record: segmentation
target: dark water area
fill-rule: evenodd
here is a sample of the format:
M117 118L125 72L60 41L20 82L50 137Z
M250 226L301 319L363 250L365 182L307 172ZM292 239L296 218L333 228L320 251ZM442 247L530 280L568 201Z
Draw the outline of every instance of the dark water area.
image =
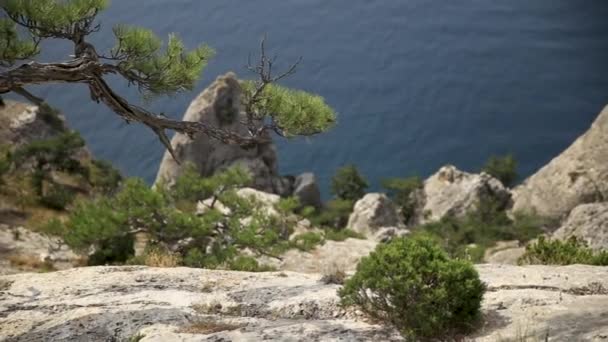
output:
M218 75L233 70L242 77L250 77L244 67L249 52L256 52L260 38L267 33L269 46L286 65L301 56L305 58L298 73L282 84L321 94L339 113L339 123L331 132L311 138L279 142L280 167L283 174L314 171L326 190L332 173L343 164L356 163L377 189L381 178L415 174L426 176L444 164L451 163L465 170L476 171L491 154L513 153L520 162L520 174L527 176L546 163L586 130L608 100L608 0L543 0L457 1L421 0L257 0L115 0L99 19L104 28L92 38L99 50L113 46L112 24L123 23L146 26L162 36L177 32L191 48L204 41L217 50L196 91L171 98L160 98L144 105L175 118L181 118L190 101ZM95 154L114 163L126 174L153 181L164 149L152 133L139 125L127 125L102 105L92 103L83 85L37 87L33 90L64 111L72 127L81 132ZM66 43L46 42L44 59L65 59L70 52ZM139 101L136 91L117 79L111 83L133 101Z

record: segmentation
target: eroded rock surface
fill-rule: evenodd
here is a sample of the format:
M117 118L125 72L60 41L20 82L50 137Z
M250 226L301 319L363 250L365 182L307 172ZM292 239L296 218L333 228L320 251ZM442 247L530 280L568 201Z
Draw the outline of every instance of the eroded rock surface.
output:
M596 202L608 199L608 106L599 115L589 130L580 137L566 150L513 190L514 210L527 211L534 210L540 215L558 219L565 218L573 208L581 204Z
M565 222L552 236L555 238L564 240L572 236L580 238L586 242L590 247L597 250L604 249L608 249L608 202L601 203L585 204L577 206L573 209Z
M403 228L398 210L394 204L385 194L377 193L369 193L355 203L353 211L348 220L347 228L362 234L370 238L374 239L379 230L392 227Z
M461 217L474 210L482 199L492 198L500 207L507 208L510 204L511 196L509 190L503 186L500 181L486 173L477 174L473 174L462 171L451 165L448 165L443 167L436 173L427 179L424 183L422 194L418 200L418 206L416 210L417 217L414 221L420 224L440 220L447 216Z
M338 306L337 285L328 285L319 281L321 275L286 272L258 273L232 272L182 268L163 269L138 267L91 267L44 274L23 274L0 277L0 341L122 341L138 335L145 341L395 341L402 340L392 328L372 323L355 310L346 311ZM482 305L484 320L479 331L468 338L472 341L522 341L522 336L542 340L548 335L550 341L601 341L608 336L608 267L576 266L555 267L535 266L477 265L477 269L488 288ZM222 331L211 331L215 327Z
M178 165L168 152L165 153L158 172L156 183L163 181L170 185L183 171L184 165L191 163L202 176L210 176L217 171L236 165L243 167L251 173L253 180L252 186L262 191L280 194L284 194L290 191L289 181L279 176L276 150L274 144L262 144L246 149L239 146L226 144L201 133L191 139L185 134L176 134L171 142L177 156L182 163ZM228 73L219 77L193 101L184 116L182 120L200 122L244 135L248 133L248 128L241 122L245 116L242 106L242 89L234 73Z

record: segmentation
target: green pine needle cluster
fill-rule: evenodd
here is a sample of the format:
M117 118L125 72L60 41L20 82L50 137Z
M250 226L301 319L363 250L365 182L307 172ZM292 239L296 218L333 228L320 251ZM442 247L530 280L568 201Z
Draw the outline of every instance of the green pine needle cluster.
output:
M295 90L274 84L268 84L263 90L260 101L254 103L253 110L260 116L271 116L286 137L291 137L299 135L313 135L325 131L333 126L336 122L336 114L334 110L326 104L323 97L305 92L300 90ZM256 88L255 83L251 81L245 81L243 85L247 101L251 98Z
M144 92L145 96L150 97L155 95L170 94L193 89L203 70L214 54L214 50L204 44L191 51L187 52L182 41L174 34L169 35L169 39L165 51L162 50L163 42L151 31L146 29L124 25L118 25L113 28L118 43L112 50L112 55L121 60L118 65L122 72L132 76Z
M31 40L25 40L20 38L17 32L14 22L8 19L2 18L0 21L0 65L5 66L13 65L18 60L22 60L30 58L38 54L39 50L35 43Z

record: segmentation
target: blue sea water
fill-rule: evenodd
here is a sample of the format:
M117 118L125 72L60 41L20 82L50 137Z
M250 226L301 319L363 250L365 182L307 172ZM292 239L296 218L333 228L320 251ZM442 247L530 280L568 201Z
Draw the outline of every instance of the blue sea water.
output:
M513 153L520 162L520 172L524 177L542 166L584 132L608 100L608 0L468 0L462 1L428 0L116 0L99 18L103 29L92 38L99 50L113 46L111 26L117 22L145 26L164 36L172 32L178 33L190 47L205 41L217 51L195 92L144 104L173 118L181 118L191 99L220 74L233 70L243 77L250 77L244 67L249 53L256 52L260 38L267 33L269 47L286 65L300 57L304 58L298 73L283 84L321 94L339 113L339 124L330 132L312 138L278 142L282 174L315 171L325 189L333 172L343 164L356 163L376 188L383 177L415 175L427 176L443 164L452 163L466 170L477 170L491 154ZM103 106L92 103L83 85L63 85L32 89L65 112L71 126L81 132L97 156L111 161L127 174L153 181L164 149L151 132L137 125L127 125ZM46 42L44 59L65 59L70 52L68 45L57 41ZM137 91L114 78L111 84L137 102Z

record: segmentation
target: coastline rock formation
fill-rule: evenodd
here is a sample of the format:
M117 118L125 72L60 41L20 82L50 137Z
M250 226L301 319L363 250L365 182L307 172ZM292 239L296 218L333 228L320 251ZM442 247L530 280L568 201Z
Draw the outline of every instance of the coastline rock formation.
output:
M17 147L31 142L37 140L47 139L52 137L64 130L64 118L59 114L49 112L49 109L42 109L37 106L9 100L4 100L4 107L0 107L0 144L9 144L13 147Z
M387 228L404 228L401 222L397 208L394 204L385 194L377 193L369 193L355 203L353 211L350 216L348 221L347 228L373 239L377 238L378 233Z
M202 176L211 176L214 172L228 168L235 165L239 165L245 168L251 173L253 180L253 187L266 192L284 194L289 191L289 183L278 175L278 168L276 150L273 144L261 144L252 148L246 149L239 146L226 144L201 133L192 139L184 134L176 134L171 141L174 150L182 165L178 164L167 151L161 163L156 180L156 185L164 181L170 185L183 171L184 165L191 163ZM244 117L242 105L242 89L234 72L219 77L193 101L183 117L183 121L191 121L200 122L233 131L239 134L247 134L247 127L240 122Z
M553 238L564 240L572 236L582 239L592 248L597 250L604 249L608 249L608 202L601 203L583 204L578 206L573 209L564 224L557 230L553 233Z
M421 195L418 195L415 223L422 224L440 220L447 216L461 217L474 210L482 199L491 198L495 200L497 205L506 208L510 205L511 195L508 189L504 187L500 181L486 173L473 174L462 171L451 165L447 165L439 169L436 173L425 180Z
M602 201L608 199L608 106L599 115L589 130L577 139L571 146L519 186L513 190L513 196L514 202L513 211L529 211L533 210L539 215L563 220L577 205Z
M278 169L278 163L276 147L273 143L261 144L251 148L244 148L240 146L226 144L201 133L197 135L192 139L185 134L176 134L171 141L174 150L182 165L178 164L166 151L160 165L155 184L161 184L172 185L176 178L183 172L185 165L192 164L200 175L206 177L232 166L241 166L250 172L253 180L250 186L258 190L283 196L296 196L300 198L302 204L320 207L320 193L313 174L305 173L297 177L287 176L280 176ZM193 101L183 117L183 121L195 121L222 128L240 134L247 135L248 129L242 122L245 118L242 101L242 90L239 81L234 73L228 73L219 77Z
M345 310L338 305L337 285L322 283L319 275L287 272L257 273L218 271L182 268L153 268L133 266L129 267L92 267L42 274L25 274L0 277L0 340L21 341L123 341L138 337L140 342L163 341L281 341L285 340L306 341L403 341L393 328L376 324L356 310ZM477 269L488 288L482 306L484 320L479 331L468 338L475 341L521 340L523 334L532 340L569 341L596 341L608 336L608 316L604 315L608 302L608 267L570 266L565 267L478 265Z

